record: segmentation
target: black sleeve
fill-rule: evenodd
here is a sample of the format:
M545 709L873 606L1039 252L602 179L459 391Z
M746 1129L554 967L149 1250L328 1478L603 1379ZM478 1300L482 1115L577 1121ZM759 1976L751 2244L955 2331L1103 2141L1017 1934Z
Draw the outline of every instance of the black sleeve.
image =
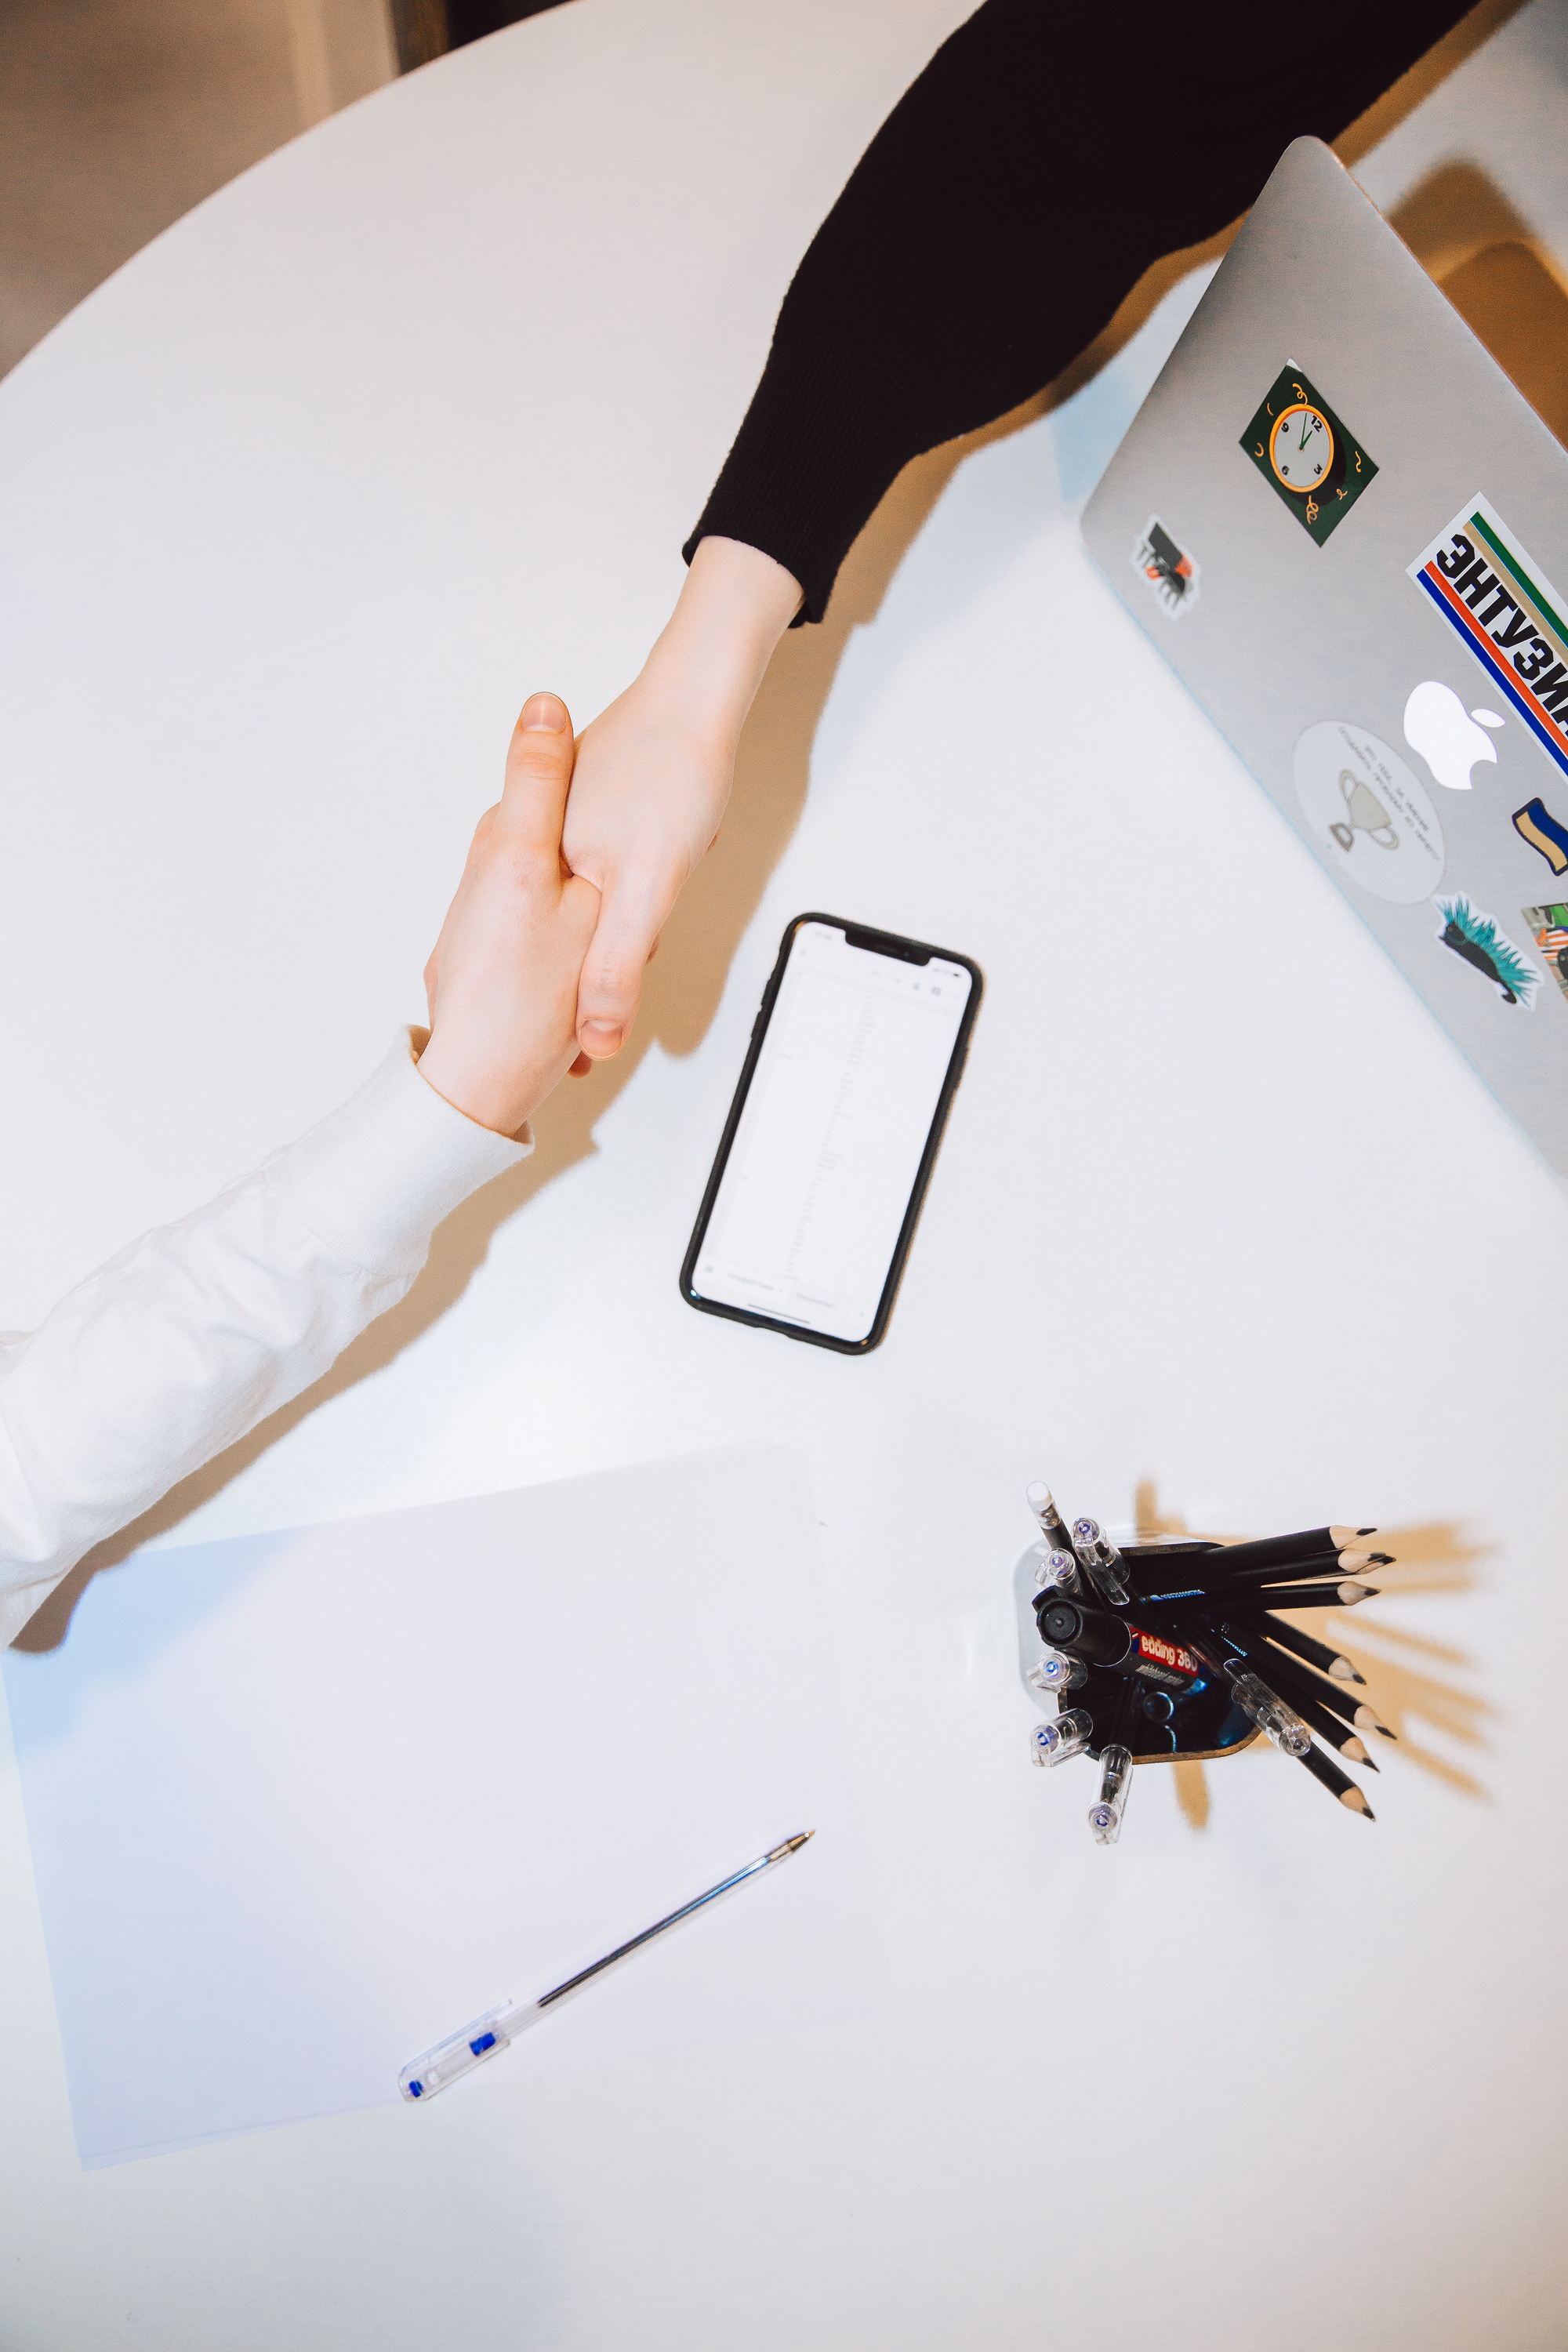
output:
M1247 207L1290 140L1309 131L1331 142L1468 12L1453 0L1193 0L1185 6L1128 0L988 0L941 48L878 132L798 268L780 312L765 372L685 554L706 534L735 538L771 554L803 584L803 619L820 619L845 554L894 477L911 457L1001 415L1049 383L1098 333L1152 261L1212 236Z

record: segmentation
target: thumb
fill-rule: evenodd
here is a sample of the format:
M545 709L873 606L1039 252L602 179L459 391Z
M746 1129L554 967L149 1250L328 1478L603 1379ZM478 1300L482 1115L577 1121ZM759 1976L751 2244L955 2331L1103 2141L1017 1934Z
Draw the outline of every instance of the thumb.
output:
M503 795L496 814L498 826L534 852L559 854L564 811L574 759L574 744L569 711L562 698L551 693L536 693L524 705L509 744Z
M644 971L669 908L646 884L634 877L616 876L606 879L598 921L579 980L577 1026L578 1045L592 1058L604 1058L618 1051L636 1016L640 1001Z

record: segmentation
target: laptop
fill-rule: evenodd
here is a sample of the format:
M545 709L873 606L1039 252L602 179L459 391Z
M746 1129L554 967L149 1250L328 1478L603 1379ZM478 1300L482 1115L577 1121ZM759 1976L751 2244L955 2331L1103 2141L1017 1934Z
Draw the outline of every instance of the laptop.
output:
M1087 507L1083 536L1106 576L1470 1060L1560 1175L1568 1177L1568 456L1326 145L1303 137L1280 160Z

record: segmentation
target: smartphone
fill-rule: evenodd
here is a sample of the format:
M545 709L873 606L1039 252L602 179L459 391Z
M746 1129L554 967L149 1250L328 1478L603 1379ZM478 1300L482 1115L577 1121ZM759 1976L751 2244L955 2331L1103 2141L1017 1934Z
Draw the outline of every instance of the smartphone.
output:
M867 1352L882 1340L952 1097L959 1081L984 982L978 967L964 956L821 913L798 916L785 929L679 1277L689 1305L846 1352Z

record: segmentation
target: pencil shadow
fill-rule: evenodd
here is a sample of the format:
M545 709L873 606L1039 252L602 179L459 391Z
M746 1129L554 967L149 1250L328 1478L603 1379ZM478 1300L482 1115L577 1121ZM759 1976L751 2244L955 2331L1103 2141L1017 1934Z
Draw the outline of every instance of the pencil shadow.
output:
M1365 1678L1365 1700L1395 1735L1395 1753L1461 1795L1484 1803L1493 1801L1484 1782L1459 1761L1423 1743L1414 1727L1422 1724L1480 1758L1489 1747L1488 1727L1498 1713L1490 1701L1458 1678L1474 1670L1464 1648L1405 1631L1384 1621L1376 1601L1359 1605L1353 1614L1340 1608L1290 1612L1290 1622L1343 1653ZM1378 1528L1377 1546L1394 1554L1394 1565L1375 1570L1378 1601L1436 1594L1458 1596L1478 1591L1490 1548L1468 1541L1451 1523L1440 1521ZM1155 1481L1144 1478L1136 1488L1133 1517L1140 1530L1226 1541L1244 1539L1235 1533L1191 1529L1184 1517L1160 1506ZM1199 1820L1191 1792L1178 1786L1178 1801L1192 1827L1203 1828L1208 1819L1206 1790ZM1201 1776L1204 1766L1184 1768Z

